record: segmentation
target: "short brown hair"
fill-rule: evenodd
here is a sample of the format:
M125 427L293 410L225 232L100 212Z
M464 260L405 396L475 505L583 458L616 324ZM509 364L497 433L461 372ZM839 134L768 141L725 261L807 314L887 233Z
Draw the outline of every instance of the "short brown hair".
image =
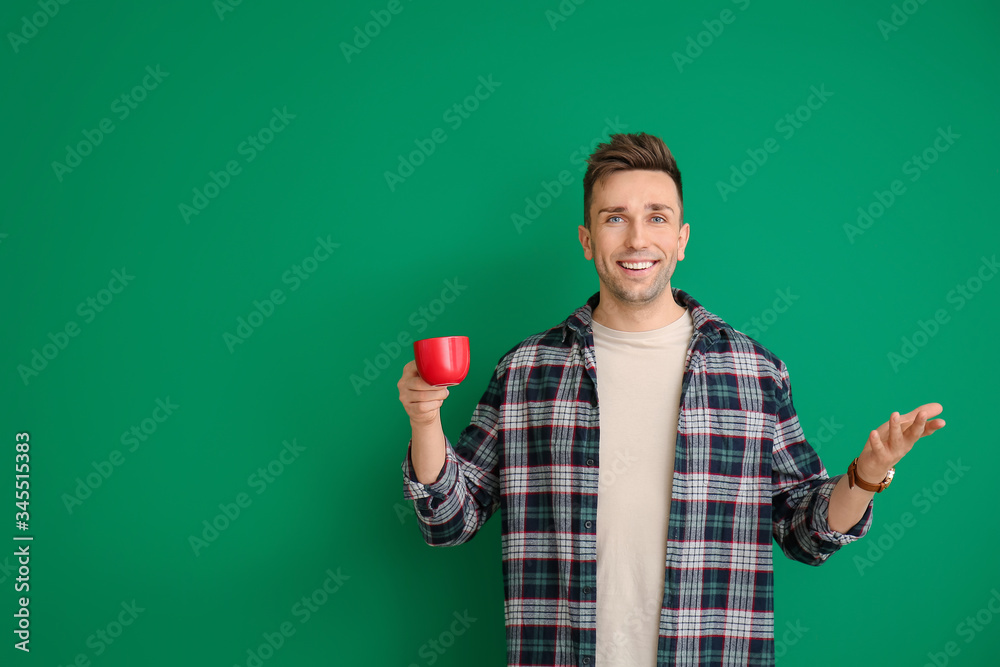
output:
M680 219L683 223L683 199L681 173L671 152L660 138L644 133L610 135L610 143L601 143L587 161L589 166L584 176L584 225L590 230L590 218L589 213L594 185L616 172L626 170L646 170L663 171L671 177L677 188L681 208Z

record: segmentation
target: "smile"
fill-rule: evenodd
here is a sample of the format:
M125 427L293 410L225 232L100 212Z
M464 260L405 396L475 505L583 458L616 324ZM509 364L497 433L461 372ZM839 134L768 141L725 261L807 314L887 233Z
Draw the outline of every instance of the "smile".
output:
M623 268L629 273L636 274L640 274L646 272L659 262L650 260L645 261L634 261L626 262L620 261L616 263Z

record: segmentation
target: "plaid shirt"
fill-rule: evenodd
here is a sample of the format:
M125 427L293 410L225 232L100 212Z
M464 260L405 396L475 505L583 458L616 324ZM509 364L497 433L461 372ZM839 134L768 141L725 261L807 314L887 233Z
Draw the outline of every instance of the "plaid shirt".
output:
M840 547L863 536L871 525L872 504L857 525L844 534L829 529L826 516L830 495L840 476L831 478L803 434L793 404L788 372L783 362L756 341L731 327L681 290L672 287L675 302L689 309L695 327L686 357L679 415L656 665L774 665L772 537L789 558L819 566ZM416 481L409 448L403 464L405 498L413 500L423 538L431 546L453 546L468 541L500 507L508 666L596 667L596 529L600 451L597 371L591 320L600 295L596 293L559 326L529 337L503 356L457 445L446 439L446 461L439 479L427 486Z

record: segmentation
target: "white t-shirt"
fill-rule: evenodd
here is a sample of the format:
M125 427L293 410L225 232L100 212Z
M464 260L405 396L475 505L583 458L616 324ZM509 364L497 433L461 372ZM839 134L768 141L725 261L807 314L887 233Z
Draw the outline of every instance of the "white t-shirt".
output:
M687 350L695 327L690 312L686 308L683 315L665 327L645 332L621 332L593 322L600 421L599 482L597 514L597 664L601 667L655 667L664 584L667 533L680 399Z

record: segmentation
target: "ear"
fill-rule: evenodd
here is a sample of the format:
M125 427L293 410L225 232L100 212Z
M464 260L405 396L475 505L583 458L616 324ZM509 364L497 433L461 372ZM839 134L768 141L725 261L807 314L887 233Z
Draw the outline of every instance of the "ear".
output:
M580 243L584 250L584 255L587 260L593 260L593 253L591 245L591 239L590 232L583 224L578 227Z
M690 227L688 223L684 223L681 228L678 240L678 250L676 260L680 261L684 259L684 250L689 239Z

